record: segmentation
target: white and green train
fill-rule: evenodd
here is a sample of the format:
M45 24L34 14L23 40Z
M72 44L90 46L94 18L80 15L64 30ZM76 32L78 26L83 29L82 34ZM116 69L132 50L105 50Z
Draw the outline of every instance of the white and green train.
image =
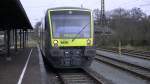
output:
M91 63L95 55L94 40L94 24L92 14L90 10L89 9L72 7L61 7L57 8L52 8L47 10L46 15L42 23L40 30L40 46L43 54L48 61L56 68L80 68L90 66Z

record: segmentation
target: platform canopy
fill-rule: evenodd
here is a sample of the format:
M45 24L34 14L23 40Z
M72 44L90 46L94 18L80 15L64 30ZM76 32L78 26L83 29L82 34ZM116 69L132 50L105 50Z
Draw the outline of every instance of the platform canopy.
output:
M30 22L22 5L20 1L21 0L0 0L0 30L15 29L32 29L31 23Z

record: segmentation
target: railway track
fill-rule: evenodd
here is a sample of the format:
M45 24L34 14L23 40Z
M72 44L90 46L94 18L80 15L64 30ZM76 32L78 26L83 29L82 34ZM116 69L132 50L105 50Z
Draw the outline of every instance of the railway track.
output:
M47 73L46 79L48 82L48 84L113 84L112 82L99 75L97 72L91 70L91 69L84 67L86 68L78 69L56 69L53 67L52 66L44 57L43 60L44 58L44 62L46 70L46 75Z
M64 70L66 71L62 70L61 71L57 71L56 75L57 73L57 76L61 82L61 84L106 84L101 80L100 80L87 72L83 70Z
M48 84L113 84L112 82L99 75L97 72L93 71L92 70L88 68L76 69L56 69L51 66L52 65L47 65L47 64L46 62L46 66L47 76L49 78L47 78L49 82Z
M54 69L49 73L53 73L53 77L52 76L48 78L54 78L56 80L50 79L53 80L53 81L54 82L50 81L51 83L49 84L113 84L112 82L107 80L107 79L101 77L95 72L93 72L87 69L88 68L84 68L79 70L75 69L77 70L72 69L70 70L66 69L65 71L65 69L61 70L57 69L59 70ZM94 59L97 61L99 61L113 66L126 71L131 73L135 75L137 75L137 77L140 77L144 79L144 80L148 80L149 82L150 78L150 70L143 67L128 63L122 61L107 57L100 55L97 54L96 58ZM51 69L53 68L48 68Z
M122 50L122 54L130 56L139 58L143 59L150 60L150 52L146 51L138 51L130 50L122 49L121 52ZM99 50L105 51L109 52L118 53L118 50L116 49L96 49Z
M101 62L106 63L115 67L122 69L131 73L137 75L142 78L148 80L150 80L150 70L146 68L132 64L119 60L109 57L101 55L99 55L97 54L95 58L96 61L100 61Z

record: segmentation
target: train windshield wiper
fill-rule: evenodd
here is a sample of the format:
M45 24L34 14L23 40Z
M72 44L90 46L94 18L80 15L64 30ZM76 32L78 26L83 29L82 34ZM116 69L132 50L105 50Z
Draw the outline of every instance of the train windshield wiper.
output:
M72 42L76 39L81 32L91 23L89 23L85 25L75 36L72 40Z

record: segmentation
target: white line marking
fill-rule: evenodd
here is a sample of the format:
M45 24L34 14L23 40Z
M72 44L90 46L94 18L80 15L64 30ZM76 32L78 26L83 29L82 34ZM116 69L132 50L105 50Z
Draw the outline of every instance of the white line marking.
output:
M31 56L32 50L34 49L31 49L30 53L27 60L25 65L23 69L19 79L17 84L21 84L22 82L22 80L24 76L26 69L28 65L29 60Z

